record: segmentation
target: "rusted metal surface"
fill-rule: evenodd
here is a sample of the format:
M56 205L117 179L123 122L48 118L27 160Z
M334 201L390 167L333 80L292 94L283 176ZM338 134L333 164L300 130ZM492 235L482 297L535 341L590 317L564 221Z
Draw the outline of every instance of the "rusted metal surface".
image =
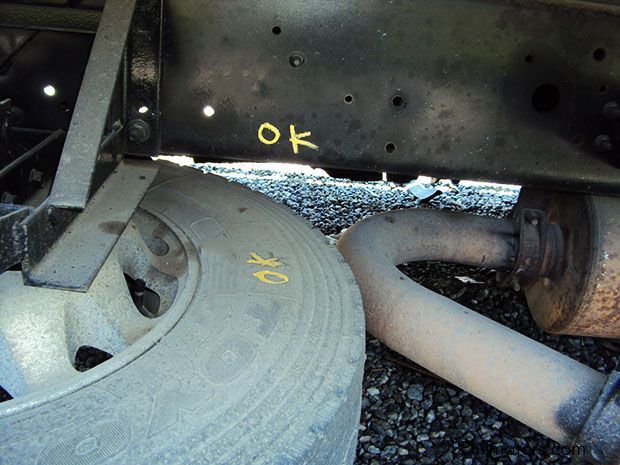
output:
M390 347L431 371L562 444L570 444L579 433L590 413L605 382L605 376L580 363L425 288L402 275L394 265L406 262L425 260L438 260L506 270L512 268L517 246L518 225L515 221L478 217L461 213L413 210L377 215L357 223L344 234L337 245L353 271L361 290L366 314L367 330Z
M537 323L546 331L553 333L620 338L620 205L617 199L606 197L564 193L550 193L533 190L523 190L517 208L533 208L544 209L547 213L547 222L560 226L563 237L562 260L556 263L554 270L525 287L525 291L529 307Z
M538 279L552 275L563 260L563 234L558 224L549 224L545 211L534 209L523 209L519 211L517 220L519 225L519 239L516 258L511 272L504 279L503 285L509 285L518 291L524 285L529 285Z

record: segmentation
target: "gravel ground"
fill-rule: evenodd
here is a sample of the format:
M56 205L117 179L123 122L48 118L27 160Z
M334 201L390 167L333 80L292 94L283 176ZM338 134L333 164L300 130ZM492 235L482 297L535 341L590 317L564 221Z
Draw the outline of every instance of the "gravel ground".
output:
M432 375L368 335L362 411L356 464L423 464L440 463L460 465L489 464L546 464L571 462L571 452L456 387ZM234 165L216 164L202 164L193 166L244 184L290 207L327 235L335 236L361 218L388 210L418 207L454 210L499 217L507 217L516 200L519 189L503 186L442 185L447 191L426 203L420 202L401 186L384 182L355 182L330 178L316 174L283 173L266 169L243 170ZM528 312L523 293L497 286L494 271L434 262L404 265L400 269L419 283L602 372L608 372L613 368L618 352L591 338L552 336L539 330ZM478 282L465 283L455 277L468 277Z

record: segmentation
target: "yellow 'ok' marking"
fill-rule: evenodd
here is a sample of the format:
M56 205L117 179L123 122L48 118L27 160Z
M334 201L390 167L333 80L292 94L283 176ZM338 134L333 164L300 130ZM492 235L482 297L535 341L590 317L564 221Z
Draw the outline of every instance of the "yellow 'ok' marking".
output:
M289 128L290 128L290 137L289 141L291 142L294 154L298 154L298 146L301 145L308 147L315 150L319 150L319 147L309 141L303 140L301 139L311 135L311 132L309 131L296 134L295 128L292 123Z
M289 282L289 277L282 273L277 272L270 270L264 270L253 273L253 276L265 283L272 284L285 284Z
M258 137L261 142L267 145L271 145L276 143L280 137L280 131L276 127L269 123L265 121L259 128L258 133ZM267 129L273 133L273 139L266 139L263 134L263 130Z
M261 266L276 267L281 266L279 259L275 257L266 259L261 257L255 252L250 253L251 258L245 263L252 264L256 264Z
M296 133L295 125L291 124L289 127L290 134L290 138L289 140L292 146L294 155L299 153L299 146L304 146L314 150L319 150L319 147L315 144L307 140L303 139L312 135L310 131ZM261 142L267 145L273 145L279 141L281 134L277 127L268 122L266 122L261 124L258 130L258 137ZM268 139L264 133L266 129L272 133L272 137Z

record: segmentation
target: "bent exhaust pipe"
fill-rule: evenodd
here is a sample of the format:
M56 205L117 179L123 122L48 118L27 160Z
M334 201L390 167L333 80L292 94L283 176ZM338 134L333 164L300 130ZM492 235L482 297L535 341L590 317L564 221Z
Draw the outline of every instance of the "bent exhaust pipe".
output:
M518 240L518 224L511 220L489 218L454 212L422 210L404 210L380 214L363 220L348 229L336 245L352 269L362 294L368 332L391 348L452 383L563 445L572 444L579 436L591 413L606 382L604 375L584 365L422 286L405 277L395 266L412 261L436 260L504 270L513 268Z

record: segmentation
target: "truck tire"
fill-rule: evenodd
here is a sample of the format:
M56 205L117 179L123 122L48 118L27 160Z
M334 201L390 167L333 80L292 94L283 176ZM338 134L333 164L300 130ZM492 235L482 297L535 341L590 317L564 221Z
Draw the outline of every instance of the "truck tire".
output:
M0 404L0 464L111 464L351 464L354 460L360 410L364 352L364 320L360 297L352 274L334 247L305 221L263 195L219 177L164 163L153 184L139 208L164 222L179 236L188 258L195 286L180 318L137 356L123 353L87 372L92 378L58 392L20 397ZM105 370L112 361L117 368Z

